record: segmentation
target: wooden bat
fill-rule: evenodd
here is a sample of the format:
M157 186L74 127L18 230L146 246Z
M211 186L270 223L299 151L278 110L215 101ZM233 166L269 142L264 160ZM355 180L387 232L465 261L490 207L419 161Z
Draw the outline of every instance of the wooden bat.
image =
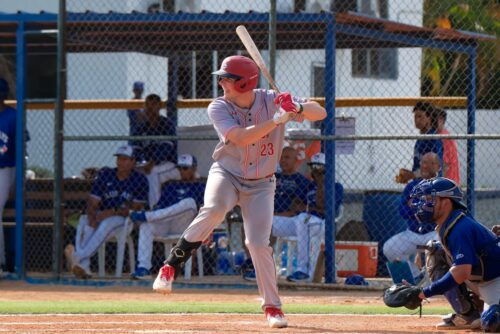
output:
M279 93L281 93L277 86L269 71L268 70L259 50L255 44L252 38L244 25L239 25L236 29L236 33L242 42L250 56L255 62L261 71L263 75L270 85L272 89Z

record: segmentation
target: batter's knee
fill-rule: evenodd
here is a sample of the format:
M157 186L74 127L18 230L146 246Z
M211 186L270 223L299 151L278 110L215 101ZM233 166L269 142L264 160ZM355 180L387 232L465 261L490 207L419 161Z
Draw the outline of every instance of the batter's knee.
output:
M226 213L229 211L225 206L221 205L215 205L211 206L205 206L200 209L200 211L199 215L203 215L209 218L210 220L220 222L224 221Z

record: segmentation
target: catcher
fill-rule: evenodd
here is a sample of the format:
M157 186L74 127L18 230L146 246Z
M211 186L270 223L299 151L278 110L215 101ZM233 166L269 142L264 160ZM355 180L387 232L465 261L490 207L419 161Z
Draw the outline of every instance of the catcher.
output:
M446 298L456 313L444 318L442 323L438 324L437 328L477 328L481 327L488 332L500 331L500 237L476 221L467 211L460 188L451 180L443 177L439 177L429 180L424 180L415 187L411 195L413 209L419 221L424 222L436 222L440 242L429 242L426 252L427 261L426 265L432 284L423 288L406 285L398 285L385 290L384 301L388 306L395 307L405 306L413 310L421 305L422 299L437 295L444 294ZM467 288L475 292L484 303L484 311L479 319L480 303L472 299Z

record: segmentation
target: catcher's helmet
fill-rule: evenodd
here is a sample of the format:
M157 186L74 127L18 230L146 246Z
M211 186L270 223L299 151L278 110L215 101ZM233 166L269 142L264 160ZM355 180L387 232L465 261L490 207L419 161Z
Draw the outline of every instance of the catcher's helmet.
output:
M5 100L7 97L10 91L8 82L5 79L1 78L0 79L0 100Z
M238 55L236 56L231 56L224 59L219 70L212 73L221 77L225 77L235 79L235 89L239 92L246 92L254 89L257 87L259 76L259 70L257 66L253 60L247 57Z
M452 180L442 177L437 177L432 179L422 181L414 187L410 195L412 200L411 205L418 219L422 222L432 222L432 218L434 210L435 202L435 197L443 197L448 198L454 202L458 207L464 210L467 210L466 204L463 201L463 194L460 188ZM428 196L432 196L429 201Z

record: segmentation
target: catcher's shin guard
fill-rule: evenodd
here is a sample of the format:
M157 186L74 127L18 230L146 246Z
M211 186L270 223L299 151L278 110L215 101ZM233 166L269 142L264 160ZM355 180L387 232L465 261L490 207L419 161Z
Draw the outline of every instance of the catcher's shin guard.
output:
M184 266L186 261L188 260L191 255L192 250L196 250L200 246L202 242L201 241L197 242L188 242L182 237L172 249L168 258L164 263L169 265L175 268L175 277L176 279L180 271Z
M426 268L429 274L430 280L433 282L438 280L442 277L449 271L450 267L448 263L446 254L440 243L434 240L430 240L426 246ZM462 315L474 317L479 317L479 313L475 304L472 300L465 284L464 283L444 293L444 295L456 313Z

